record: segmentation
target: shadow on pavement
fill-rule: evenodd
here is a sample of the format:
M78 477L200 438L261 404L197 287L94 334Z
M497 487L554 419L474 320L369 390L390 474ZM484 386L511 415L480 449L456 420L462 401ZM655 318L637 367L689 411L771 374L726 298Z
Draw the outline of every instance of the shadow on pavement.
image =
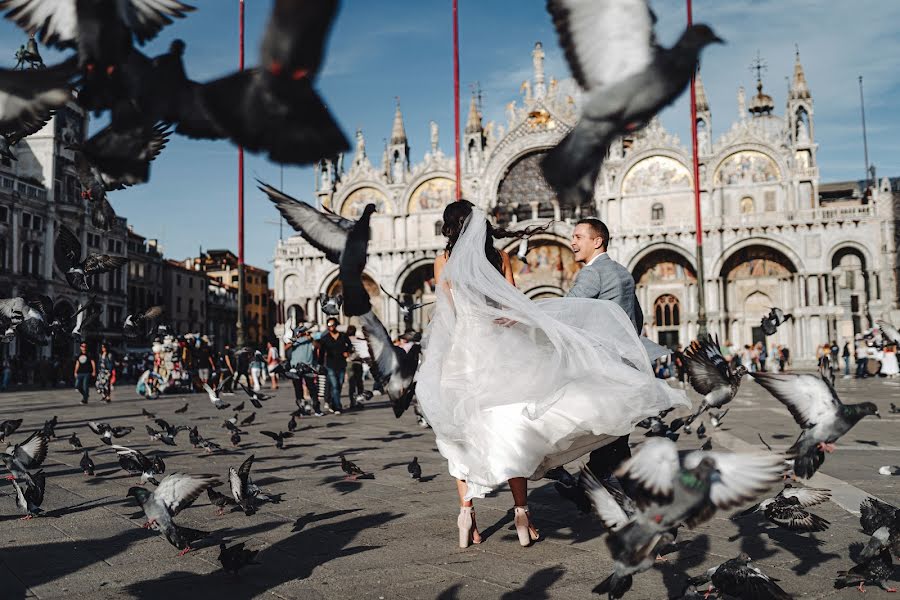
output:
M557 566L552 566L540 570L531 575L525 583L520 588L511 591L501 596L501 600L515 600L521 598L527 598L531 600L547 599L552 598L548 590L553 584L565 574L565 569Z

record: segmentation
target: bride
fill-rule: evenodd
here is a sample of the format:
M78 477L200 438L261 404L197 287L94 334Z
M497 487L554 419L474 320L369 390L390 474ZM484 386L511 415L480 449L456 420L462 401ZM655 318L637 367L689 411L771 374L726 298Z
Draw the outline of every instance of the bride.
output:
M646 352L625 312L612 301L572 298L533 301L516 289L508 255L494 248L494 238L523 236L492 227L481 210L463 199L445 207L442 233L448 240L446 251L435 260L435 277L438 285L436 310L423 340L424 358L417 376L416 390L420 405L435 433L437 445L457 483L461 509L458 519L460 547L480 542L472 502L507 481L514 499L515 525L520 543L525 547L538 538L527 509L527 478L538 480L550 469L568 463L631 432L636 422L675 405L690 407L685 396L654 377Z

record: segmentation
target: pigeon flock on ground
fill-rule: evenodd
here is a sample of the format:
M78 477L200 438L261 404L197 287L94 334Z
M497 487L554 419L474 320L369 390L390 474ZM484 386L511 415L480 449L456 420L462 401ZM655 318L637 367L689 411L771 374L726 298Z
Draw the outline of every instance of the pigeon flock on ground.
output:
M149 58L137 48L195 8L176 0L0 0L0 12L46 44L72 53L60 64L33 70L0 70L0 151L13 158L16 142L40 129L60 107L73 100L96 115L108 112L110 124L83 143L71 146L83 195L92 205L93 224L107 230L115 217L108 193L150 181L150 165L174 134L195 138L227 140L283 164L309 164L347 150L347 140L313 86L324 60L324 45L337 10L338 0L276 0L262 40L260 65L206 82L194 82L185 75L186 42L173 39L167 53ZM640 422L648 438L612 477L599 478L586 469L577 478L560 469L552 475L562 488L576 488L608 530L607 544L616 566L594 591L617 599L626 594L638 576L671 549L681 527L694 528L722 512L759 502L733 518L759 512L775 526L801 532L823 531L830 523L808 509L831 498L828 490L795 486L814 475L838 440L865 416L880 416L874 403L843 404L831 383L813 375L777 373L748 374L789 410L801 432L785 456L776 452L732 453L713 449L710 434L720 426L748 370L724 359L716 337L694 340L684 355L690 383L703 400L692 414L666 421L666 412ZM658 46L654 32L655 17L645 0L547 0L547 7L573 77L585 92L579 122L544 158L541 170L563 204L578 207L590 201L595 180L613 139L642 127L684 91L695 72L702 49L721 40L707 25L690 25L671 49ZM361 278L367 259L373 203L355 221L309 205L261 181L259 186L288 223L338 268L343 294L320 298L323 313L358 318L370 351L372 371L399 419L413 401L421 347L398 348L374 312ZM121 469L139 479L127 492L147 518L145 526L161 534L184 555L210 533L178 525L175 519L204 493L219 515L230 507L252 517L265 503L279 503L280 495L263 492L252 480L253 454L225 475L167 473L162 452L149 456L121 444L135 429L91 420L89 429L117 458ZM57 315L46 295L0 299L0 335L5 342L17 336L45 346L54 335L82 339L101 309L90 298L73 315ZM861 527L868 536L855 565L838 574L834 587L877 585L886 589L900 545L900 510L873 498L861 505ZM14 486L16 504L27 519L39 515L47 484L43 469L55 423L14 440L22 419L0 421L0 438L9 445L0 456ZM748 600L784 599L791 596L743 553L691 579L681 598L733 597ZM90 292L93 276L123 268L127 258L85 251L75 233L60 226L53 259L61 278L77 292ZM214 387L203 385L214 410L235 412L221 424L237 448L258 414L239 416L247 401L264 415L267 396L242 387L248 398L234 407L221 398L227 378ZM194 448L219 453L222 445L184 424L173 424L143 408L148 438L165 446L177 446L183 431ZM162 313L157 306L127 316L121 328L128 338L146 338ZM225 571L235 573L256 561L258 551L221 543L219 558ZM298 411L285 426L259 432L280 449L296 434ZM85 477L96 476L92 458L74 431L68 445L83 453L79 465ZM790 316L775 308L760 322L765 335L772 335ZM341 467L349 481L375 477L341 454ZM698 450L679 451L675 444L681 434L690 435L697 420ZM421 480L422 468L415 457L407 467L411 478ZM790 476L796 480L771 497L772 487ZM900 342L898 331L885 323L881 331ZM406 313L423 307L394 299ZM301 374L281 368L285 377L296 378Z

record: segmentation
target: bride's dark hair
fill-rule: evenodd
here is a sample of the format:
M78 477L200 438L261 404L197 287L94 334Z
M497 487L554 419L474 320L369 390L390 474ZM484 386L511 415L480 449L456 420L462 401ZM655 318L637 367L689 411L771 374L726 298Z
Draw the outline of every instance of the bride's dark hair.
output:
M452 249L458 240L467 219L475 206L467 200L461 199L447 205L444 211L441 232L448 240L445 250L448 256L452 253ZM547 230L551 223L541 226L534 226L518 231L514 231L494 226L486 219L487 235L485 239L485 254L487 259L499 272L503 273L501 253L494 246L493 240L508 238L522 239Z

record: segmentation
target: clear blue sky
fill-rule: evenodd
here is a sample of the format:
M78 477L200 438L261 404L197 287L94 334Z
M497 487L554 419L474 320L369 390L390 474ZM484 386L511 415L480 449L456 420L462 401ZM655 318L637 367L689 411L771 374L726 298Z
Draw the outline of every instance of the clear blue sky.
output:
M797 42L815 104L815 130L822 181L863 178L863 161L857 76L864 75L870 158L881 175L900 176L900 115L896 110L900 81L899 2L872 0L753 0L747 1L695 0L694 21L710 23L729 44L712 48L703 56L702 73L711 105L715 138L726 131L737 116L736 89L743 84L750 96L756 81L748 68L758 49L769 66L763 78L780 114L785 102L786 77L791 75ZM438 121L444 153L452 154L451 0L345 0L329 41L329 49L318 87L350 139L358 126L364 130L370 156L379 161L384 138L389 137L396 95L400 97L413 160L420 160L428 147L428 120ZM198 142L176 137L153 164L150 184L111 194L112 205L144 236L159 239L168 257L179 259L196 254L199 247L236 249L236 149L227 142ZM569 77L542 0L460 0L461 76L465 110L470 84L478 81L483 89L485 118L505 124L504 105L517 97L520 83L531 74L530 52L536 40L544 42L547 76ZM165 51L173 37L187 41L186 62L189 76L202 82L225 74L237 66L238 0L187 0L199 9L188 18L174 23L144 49L151 55ZM269 269L278 232L277 214L254 186L255 176L278 186L281 167L250 154L246 161L246 247L248 263ZM685 24L684 3L680 0L653 0L661 43L671 45ZM253 66L272 0L246 0L247 64ZM312 175L309 168L285 167L284 190L298 198L313 199ZM687 95L662 114L663 125L689 142ZM10 60L25 36L6 20L0 24L0 55ZM47 51L48 63L60 55Z

